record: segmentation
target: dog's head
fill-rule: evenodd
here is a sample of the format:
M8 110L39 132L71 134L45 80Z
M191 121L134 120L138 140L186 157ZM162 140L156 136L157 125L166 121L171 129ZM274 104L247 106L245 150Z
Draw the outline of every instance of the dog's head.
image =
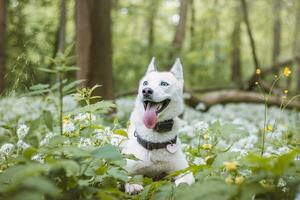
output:
M147 128L154 128L157 122L166 120L171 119L180 115L183 111L184 106L183 101L183 71L181 63L178 57L170 71L162 72L157 72L155 64L155 58L152 58L145 75L140 81L137 102L139 111L143 113L143 122Z

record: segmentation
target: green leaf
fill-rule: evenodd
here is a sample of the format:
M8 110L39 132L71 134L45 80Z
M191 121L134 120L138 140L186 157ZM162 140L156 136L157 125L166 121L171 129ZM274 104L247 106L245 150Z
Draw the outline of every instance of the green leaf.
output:
M178 187L175 191L175 196L174 194L175 199L193 200L197 199L206 200L227 200L236 199L234 198L237 194L237 186L233 185L227 185L224 180L220 179L208 179L203 182L194 184L191 186L183 185Z
M124 182L126 182L130 179L129 178L125 172L126 171L121 170L117 168L112 168L107 171L108 175L109 175L115 178Z
M87 151L78 147L72 146L64 146L62 147L57 150L60 154L61 152L63 153L67 155L67 156L74 157L90 157L90 153Z
M78 85L84 81L85 80L77 80L75 81L74 81L64 86L63 91L64 93L69 92L71 91L69 90L75 89L77 85Z
M23 151L23 156L28 159L32 159L30 158L37 153L37 149L31 146L27 148Z
M92 155L96 158L106 159L113 160L121 160L122 158L122 156L117 147L110 145L106 145L104 146L99 148L93 151L92 150Z
M291 164L292 162L293 164L295 157L300 153L296 150L294 150L290 152L282 155L278 157L277 162L276 162L274 167L275 169L275 173L278 175L282 175Z
M54 91L59 88L60 83L58 82L54 84L50 89L52 91ZM62 82L63 85L67 83L67 79L64 79Z
M98 175L102 175L106 173L107 171L107 166L103 165L101 166L96 170L96 174Z
M82 107L76 109L72 111L67 113L67 114L74 115L79 113L94 112L98 111L96 112L105 113L107 112L112 108L116 106L111 102L109 101L100 101L100 102Z
M50 111L44 111L43 113L43 117L45 124L50 131L53 131L53 119L52 115Z
M49 73L57 73L57 71L46 68L37 68L38 70Z
M79 67L69 66L71 67L61 67L59 70L63 72L75 71L79 70Z
M71 160L60 160L58 161L57 161L53 163L51 163L52 169L61 168L65 169L66 173L67 176L69 177L73 176L77 176L78 175L80 171L80 167L75 161Z
M6 183L10 183L14 185L16 185L18 184L27 178L30 177L38 175L44 172L47 172L48 168L48 166L44 164L34 163L29 163L31 164L19 165L18 165L11 167L2 173L0 173L0 184Z
M173 192L175 188L174 184L170 183L166 183L166 184L160 186L154 194L152 198L153 199L157 200L174 199L173 194Z
M30 122L30 130L35 130L40 126L41 122L41 118L40 117Z
M54 197L59 195L59 189L55 186L56 185L47 179L42 177L30 177L21 184L27 188L31 188L31 189L39 191L43 193L51 196Z
M113 131L114 134L119 135L126 137L128 137L128 133L123 129L117 129Z
M50 147L55 147L60 146L65 143L68 139L60 135L57 135L53 136L53 137L49 139L48 144L47 142L46 146L52 148Z
M36 90L31 92L25 93L25 96L31 96L44 94L49 92L51 90L47 89L42 89L44 90Z
M48 88L49 88L49 84L36 84L38 85L34 85L30 87L30 90L42 90Z

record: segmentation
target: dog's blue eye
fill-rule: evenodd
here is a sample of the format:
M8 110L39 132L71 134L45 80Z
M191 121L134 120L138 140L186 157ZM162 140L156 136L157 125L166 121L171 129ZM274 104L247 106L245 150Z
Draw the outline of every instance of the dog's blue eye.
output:
M143 83L143 87L144 86L148 85L148 81L144 81Z
M162 86L167 86L170 85L166 82L163 81L159 84Z

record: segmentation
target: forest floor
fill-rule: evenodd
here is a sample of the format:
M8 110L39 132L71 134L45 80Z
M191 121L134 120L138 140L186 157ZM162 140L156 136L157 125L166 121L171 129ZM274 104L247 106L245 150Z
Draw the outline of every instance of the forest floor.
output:
M129 199L168 199L172 198L179 199L221 199L247 199L255 197L293 199L297 194L298 190L300 163L299 151L297 147L300 143L300 117L299 112L281 110L276 107L266 108L260 104L239 104L217 105L212 107L206 112L202 112L186 107L181 123L180 134L182 145L191 166L188 170L193 172L197 180L193 186L189 187L184 185L176 188L170 181L172 177L186 171L176 173L159 181L154 181L139 176L129 177L124 169L125 157L121 155L117 145L127 137L126 125L134 104L134 98L121 98L116 101L117 112L110 117L104 117L101 113L101 107L105 110L109 105L102 104L96 108L89 106L82 107L70 96L64 96L63 135L59 134L59 127L55 122L58 116L55 97L50 95L46 97L21 97L13 96L0 99L0 139L1 145L0 152L2 156L0 162L0 198L12 195L17 199L30 194L25 190L29 188L34 192L29 195L47 195L52 198L71 198L67 195L79 193L83 199L96 196L100 199L120 198ZM132 196L125 194L118 185L125 182L138 182L144 184L145 190L137 196Z

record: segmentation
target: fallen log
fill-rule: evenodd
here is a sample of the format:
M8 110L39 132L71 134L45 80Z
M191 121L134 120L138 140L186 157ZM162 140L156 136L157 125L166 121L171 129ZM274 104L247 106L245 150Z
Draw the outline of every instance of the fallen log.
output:
M282 97L278 96L270 96L266 102L263 96L264 95L254 92L245 91L239 90L222 90L220 91L209 92L202 95L198 96L191 94L189 98L185 100L186 104L194 108L198 107L197 108L203 111L207 111L210 107L217 104L240 103L257 103L262 104L266 103L266 105L271 106L285 107L285 104L290 100L286 99L284 100L284 104ZM288 109L293 109L300 110L300 102L295 100L295 101L290 102L286 107Z

